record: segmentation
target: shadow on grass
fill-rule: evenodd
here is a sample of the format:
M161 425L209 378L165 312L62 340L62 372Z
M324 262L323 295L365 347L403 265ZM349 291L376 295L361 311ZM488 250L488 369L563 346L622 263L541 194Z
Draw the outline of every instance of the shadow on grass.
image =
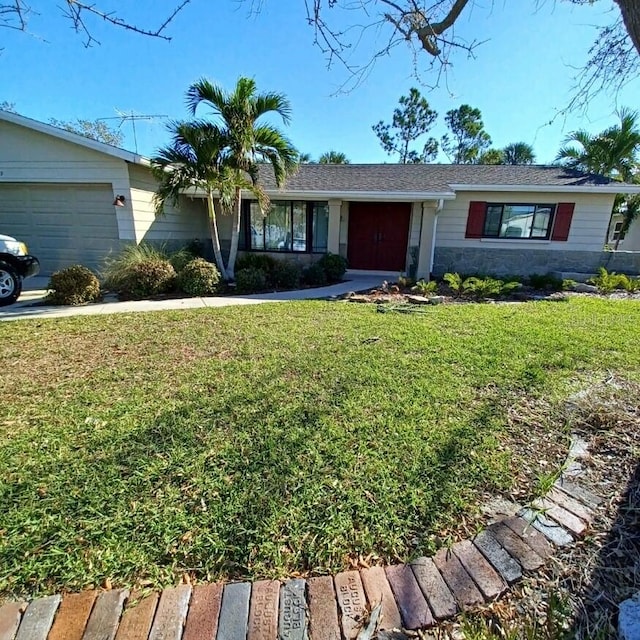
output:
M593 565L585 566L581 569L586 572L593 566L592 570L583 578L580 574L577 581L585 580L585 589L579 588L580 611L572 621L571 629L566 637L587 640L603 640L617 636L617 627L618 605L640 591L640 462L635 468L629 480L613 523L608 531Z

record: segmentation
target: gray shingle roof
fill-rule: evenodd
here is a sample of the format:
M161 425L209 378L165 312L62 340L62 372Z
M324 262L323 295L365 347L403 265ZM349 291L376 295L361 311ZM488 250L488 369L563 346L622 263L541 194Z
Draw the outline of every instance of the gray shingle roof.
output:
M452 185L521 186L569 186L582 187L611 185L613 181L602 176L587 174L556 166L531 165L527 166L497 165L395 164L359 164L337 165L301 164L297 173L287 180L284 190L288 192L304 191L356 192L360 191L393 192L451 193ZM269 190L276 189L271 167L261 166L260 181Z

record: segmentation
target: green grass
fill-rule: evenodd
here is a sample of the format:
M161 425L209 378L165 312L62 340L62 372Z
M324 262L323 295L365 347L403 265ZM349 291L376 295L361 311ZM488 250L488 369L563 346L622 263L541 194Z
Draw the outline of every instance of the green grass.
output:
M635 379L640 375L640 305L634 302L574 299L570 302L432 307L427 315L379 314L369 305L312 302L147 314L97 316L0 324L1 405L0 410L0 594L26 594L80 588L109 578L113 584L168 583L185 571L201 579L235 576L281 576L298 571L323 572L344 567L348 556L373 553L390 560L431 550L437 537L477 510L480 494L510 488L513 461L505 441L506 411L511 400L525 394L560 397L592 377L610 370Z

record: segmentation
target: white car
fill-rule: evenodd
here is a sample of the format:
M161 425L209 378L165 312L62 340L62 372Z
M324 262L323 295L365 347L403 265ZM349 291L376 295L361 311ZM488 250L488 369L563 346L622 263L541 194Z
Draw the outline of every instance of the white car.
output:
M22 279L37 275L40 269L39 261L35 256L29 255L26 245L12 237L0 234L0 306L5 306L14 303L18 298L22 290Z

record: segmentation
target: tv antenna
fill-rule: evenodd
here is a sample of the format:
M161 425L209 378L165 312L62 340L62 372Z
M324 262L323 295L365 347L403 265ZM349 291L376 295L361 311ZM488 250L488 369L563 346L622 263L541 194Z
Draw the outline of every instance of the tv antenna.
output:
M125 122L130 122L132 127L133 136L134 140L135 152L138 153L138 148L136 128L136 121L151 121L157 118L167 118L167 115L159 114L137 114L132 111L126 112L115 109L117 116L112 117L98 118L97 121L112 120L119 120L118 130L119 128L120 130Z

